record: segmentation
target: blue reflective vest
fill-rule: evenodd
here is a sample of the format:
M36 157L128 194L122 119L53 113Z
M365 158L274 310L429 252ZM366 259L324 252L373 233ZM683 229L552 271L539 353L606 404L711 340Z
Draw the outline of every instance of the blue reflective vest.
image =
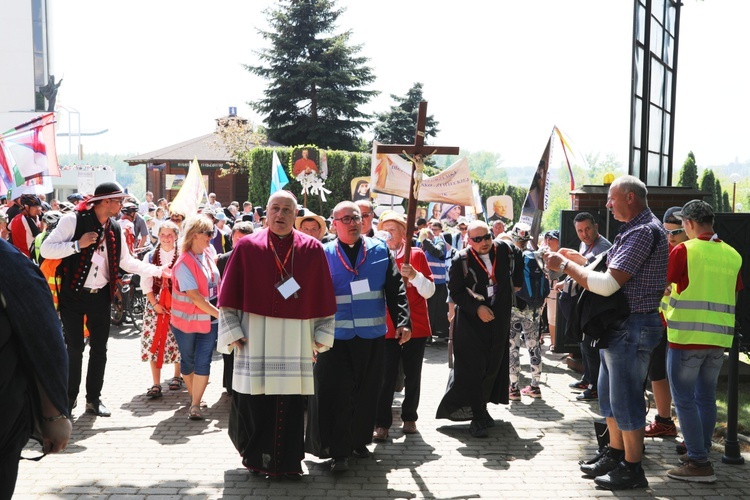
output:
M356 336L366 339L372 339L386 335L387 330L386 319L386 304L384 292L386 276L389 271L389 251L384 242L373 238L364 237L355 264L350 263L343 249L339 249L339 239L326 244L324 248L332 276L337 306L335 317L335 340L348 340ZM369 282L369 292L352 295L351 282L365 279ZM350 268L356 269L357 275L345 267L342 258ZM365 247L366 251L366 259L362 263Z
M444 256L443 258L436 258L426 251L424 252L428 262L432 275L433 280L436 285L446 284L447 280L447 266L446 261L450 255L449 245L446 242ZM442 236L433 240L443 239Z

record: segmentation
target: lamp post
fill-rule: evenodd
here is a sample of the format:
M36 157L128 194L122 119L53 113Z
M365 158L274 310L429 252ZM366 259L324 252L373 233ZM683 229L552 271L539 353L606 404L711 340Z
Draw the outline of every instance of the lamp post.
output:
M730 175L729 179L733 184L732 208L732 210L733 214L735 211L736 189L736 184L741 180L741 176L737 173L735 173Z

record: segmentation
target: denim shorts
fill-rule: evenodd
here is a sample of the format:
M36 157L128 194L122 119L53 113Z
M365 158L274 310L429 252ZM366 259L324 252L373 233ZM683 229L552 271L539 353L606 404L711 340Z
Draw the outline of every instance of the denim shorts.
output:
M605 417L614 417L619 429L625 431L634 431L646 426L646 411L644 395L644 387L652 352L662 339L663 327L659 313L633 313L609 333L609 343L607 348L600 351L601 366L598 383L600 413Z
M206 333L187 333L175 328L172 324L172 331L179 347L181 359L180 370L183 375L190 375L194 373L198 375L206 376L210 375L210 367L214 349L217 339L218 323L212 322L210 332Z

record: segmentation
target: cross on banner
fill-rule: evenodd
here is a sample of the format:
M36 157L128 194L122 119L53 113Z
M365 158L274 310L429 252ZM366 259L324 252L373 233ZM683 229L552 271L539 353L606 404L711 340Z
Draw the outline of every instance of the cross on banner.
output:
M432 146L424 144L425 135L427 102L422 100L419 105L416 135L414 145L377 145L377 154L401 154L407 157L412 163L412 173L410 183L409 196L407 212L407 234L405 245L404 263L408 264L410 260L410 252L412 241L413 230L415 222L419 188L425 159L434 154L459 155L459 147L450 147Z

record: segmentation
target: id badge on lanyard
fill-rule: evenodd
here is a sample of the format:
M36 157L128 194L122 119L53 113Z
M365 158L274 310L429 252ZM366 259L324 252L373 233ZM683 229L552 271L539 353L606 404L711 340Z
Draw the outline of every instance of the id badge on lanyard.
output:
M296 292L300 290L300 286L293 277L290 277L281 281L275 285L277 289L284 299L287 299L292 296L296 296Z

